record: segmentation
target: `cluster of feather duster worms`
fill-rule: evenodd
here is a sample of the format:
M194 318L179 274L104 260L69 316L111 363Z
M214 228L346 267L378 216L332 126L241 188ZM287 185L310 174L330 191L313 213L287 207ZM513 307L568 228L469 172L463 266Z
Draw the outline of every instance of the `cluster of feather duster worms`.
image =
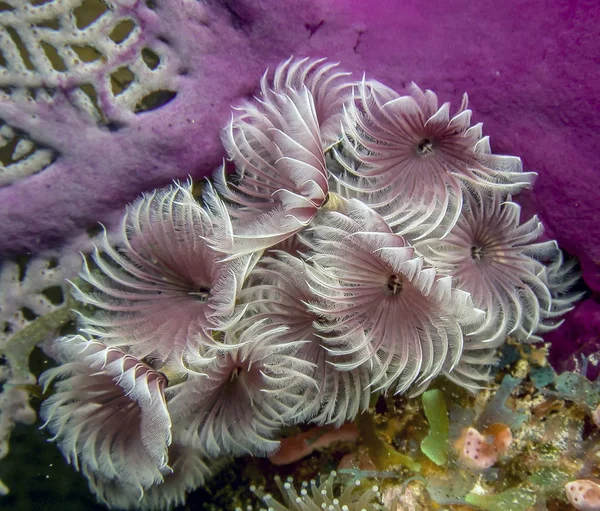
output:
M493 155L480 123L472 126L466 96L452 117L447 103L440 106L435 94L411 85L403 96L375 81L357 80L325 60L290 59L262 79L259 96L236 108L222 136L228 160L197 197L190 181L147 193L128 207L122 224L123 242L117 249L105 241L85 263L75 295L91 311L79 318L78 335L56 339L51 352L59 365L43 373L41 382L55 391L42 405L41 416L67 460L83 473L100 501L114 508L168 508L184 501L186 493L200 486L229 456L266 456L278 450L280 428L296 424L341 425L366 409L374 392L420 394L439 375L473 391L486 385L497 348L510 336L526 343L540 340L540 334L556 326L578 295L568 291L578 277L553 241L540 241L542 226L536 217L523 222L511 195L531 186L535 174L523 172L519 157Z

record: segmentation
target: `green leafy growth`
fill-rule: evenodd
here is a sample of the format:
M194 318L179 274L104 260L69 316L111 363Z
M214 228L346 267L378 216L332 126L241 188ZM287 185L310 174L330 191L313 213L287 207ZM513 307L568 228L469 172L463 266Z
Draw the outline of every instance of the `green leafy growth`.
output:
M466 503L487 511L526 511L536 504L536 497L535 493L527 489L515 487L494 495L483 495L472 493L468 494L465 499Z
M422 396L422 400L425 414L430 426L430 430L428 434L421 442L421 451L432 461L438 465L445 465L447 462L448 440L449 432L449 421L447 408L443 393L439 390L435 389L425 392Z

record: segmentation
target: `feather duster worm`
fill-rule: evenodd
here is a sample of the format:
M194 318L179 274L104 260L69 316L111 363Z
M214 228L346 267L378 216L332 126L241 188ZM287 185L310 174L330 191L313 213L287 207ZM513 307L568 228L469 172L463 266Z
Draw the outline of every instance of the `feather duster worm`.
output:
M192 196L190 183L184 186L176 185L161 189L144 196L128 207L123 224L124 246L121 251L114 250L106 241L92 256L99 271L95 271L86 263L81 277L95 289L91 292L76 288L76 295L79 300L96 308L98 312L91 316L82 317L82 329L90 334L101 336L104 342L111 345L126 345L141 358L149 355L166 360L173 350L181 350L190 336L202 328L221 329L235 323L239 314L235 306L236 296L247 274L257 260L258 255L248 255L229 262L222 261L224 256L210 248L205 240L213 238L218 231L220 240L232 241L232 231L229 217L221 201L208 191L210 198L209 207L203 209Z
M174 433L176 439L183 444L202 449L212 456L227 454L241 455L245 454L266 455L277 449L279 442L273 438L289 418L290 412L296 409L302 398L302 390L315 383L310 376L314 365L295 356L299 345L280 339L286 328L271 328L262 321L255 321L252 317L242 321L233 329L226 332L222 345L211 347L203 343L183 353L179 369L186 377L185 381L168 388L169 408L177 427Z
M413 84L407 96L401 96L378 82L363 80L358 86L357 101L348 106L343 147L351 158L340 155L338 159L349 177L355 176L359 180L354 183L346 178L346 186L361 192L379 192L377 201L387 206L389 215L398 217L397 222L406 217L413 220L402 227L405 232L418 227L419 223L414 216L437 226L443 223L448 230L455 224L461 213L462 190L461 182L505 192L517 192L530 184L535 174L523 173L520 159L515 157L491 155L488 138L482 136L481 123L470 127L471 115L466 94L458 111L452 118L449 114L449 102L439 106L437 96L431 91L423 91Z
M232 206L230 210L236 226L233 247L224 247L218 238L211 241L215 247L234 256L273 246L291 236L309 223L327 198L328 186L324 150L333 140L343 112L342 106L351 96L351 84L345 79L348 73L336 71L336 64L303 59L298 61L288 60L276 70L272 89L268 84L265 74L261 83L261 97L254 103L248 103L240 107L223 134L223 142L229 156L235 165L235 174L230 183L226 182L224 165L222 172L215 177L219 191Z
M320 303L311 303L311 310L325 318L329 323L319 327L330 350L341 355L354 354L357 359L353 366L364 363L376 365L372 385L383 389L394 385L397 393L405 391L415 383L422 389L428 381L440 373L445 366L450 373L462 355L464 339L463 328L473 328L482 321L483 312L474 308L468 293L454 288L450 277L439 275L433 267L427 266L401 236L393 234L383 219L359 201L349 200L346 215L335 213L322 213L314 228L315 253L310 259L309 282Z
M496 352L496 348L487 346L467 336L464 340L463 353L456 365L451 368L447 363L443 370L443 375L456 384L472 392L485 388L492 376L492 367L499 361Z
M573 300L578 299L579 295L567 295L568 286L574 282L564 274L571 267L561 267L562 257L555 241L537 242L544 229L536 216L521 224L519 205L498 195L471 190L466 194L466 200L461 217L448 235L442 238L433 238L416 244L416 249L426 257L427 261L440 271L456 279L458 287L470 293L476 306L486 311L486 321L473 336L487 344L487 348L503 343L508 334L521 340L540 341L540 337L534 334L542 327L545 331L557 325L552 319L567 311ZM548 261L554 259L550 275L542 261Z
M338 141L340 137L340 126L344 117L344 104L351 100L353 83L349 79L350 73L338 69L339 63L327 62L325 58L315 59L303 58L298 60L291 57L276 68L273 79L272 87L269 87L265 73L262 78L261 85L261 92L265 97L288 90L300 90L304 86L308 89L313 98L316 117L320 128L321 136L325 148Z
M202 207L193 197L190 183L154 191L129 206L123 224L124 245L117 250L104 241L84 267L77 297L94 310L80 320L80 330L98 340L78 336L56 342L56 356L63 365L42 375L45 385L57 379L57 392L44 403L41 411L66 458L85 474L96 497L111 507L165 509L183 503L186 493L205 482L215 456L272 454L280 444L276 437L282 427L305 421L338 426L367 408L371 391L421 392L439 374L470 390L480 388L488 380L496 349L508 334L530 342L560 323L560 317L579 296L569 291L577 275L553 242L540 243L541 225L536 218L520 224L520 210L507 196L530 185L535 174L523 172L519 158L493 155L479 125L472 126L466 95L457 113L451 117L448 104L439 106L436 95L413 85L404 97L376 82L354 83L331 62L291 58L276 69L271 83L263 76L259 98L238 108L221 137L235 172L226 178L226 165L205 188ZM333 492L333 477L296 492L289 483L279 484L285 504L263 494L261 499L272 509L381 509L378 490ZM154 369L161 367L174 377L166 390L166 377ZM175 444L170 447L172 415ZM152 367L135 357L147 357Z
M166 406L164 391L167 381L164 375L117 348L108 347L98 341L77 336L60 339L53 344L61 365L42 374L40 381L46 389L54 381L55 393L42 404L41 415L68 462L81 470L86 476L117 484L139 498L147 488L163 481L163 477L171 471L167 464L168 457L167 450L171 440L171 422Z
M113 509L168 510L185 503L187 494L204 485L207 480L223 465L224 460L211 460L203 451L173 443L169 448L169 456L171 472L165 475L162 482L147 489L141 498L138 494L133 494L121 485L113 481L108 481L97 474L89 473L87 475L90 488L100 502Z
M344 363L344 356L332 356L324 345L315 324L319 322L322 318L309 309L307 303L316 300L306 280L305 264L302 260L279 251L274 258L263 258L260 265L255 268L250 276L251 284L240 293L240 301L248 303L255 320L264 319L274 326L288 328L280 337L280 341L292 344L297 343L305 343L299 350L296 356L313 364L312 376L317 386L310 386L305 390L303 399L291 420L296 423L308 420L321 425L331 424L339 428L345 421L354 419L358 413L368 408L370 395L370 375L366 366L362 365L351 371L341 371L335 368L332 362Z

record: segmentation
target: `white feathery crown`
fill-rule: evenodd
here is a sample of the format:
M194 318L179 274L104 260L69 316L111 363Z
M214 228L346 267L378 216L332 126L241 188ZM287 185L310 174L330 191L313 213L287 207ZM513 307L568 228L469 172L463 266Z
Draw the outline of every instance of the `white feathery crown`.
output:
M453 117L448 102L440 106L436 94L412 84L403 95L375 81L353 81L350 74L324 59L289 59L261 79L259 96L236 107L221 137L228 159L197 198L191 181L148 192L128 207L123 220L121 245L115 248L106 239L85 262L73 295L87 307L78 322L79 335L56 340L51 351L59 366L45 372L39 381L56 392L42 404L42 417L68 462L82 471L97 498L111 508L168 509L185 502L186 494L203 484L232 455L268 456L278 450L283 427L306 423L338 427L368 409L372 394L390 392L417 395L441 376L473 392L490 382L499 349L509 335L520 342L534 342L561 323L561 317L582 294L570 291L579 279L575 261L564 258L555 241L541 241L543 226L537 217L524 221L511 195L531 186L535 173L524 172L519 157L494 155L480 124L472 125L466 94ZM323 506L370 508L376 492L356 494L346 490L339 499L321 488L314 501ZM300 498L290 486L282 491L285 499Z

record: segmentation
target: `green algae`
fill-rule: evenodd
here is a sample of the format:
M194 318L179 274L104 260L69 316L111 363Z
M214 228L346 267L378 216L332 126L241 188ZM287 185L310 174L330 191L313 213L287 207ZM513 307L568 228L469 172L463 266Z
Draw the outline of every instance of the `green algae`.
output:
M440 466L446 464L448 459L447 450L448 452L449 422L448 413L444 396L440 390L435 389L425 392L422 396L422 401L425 415L430 426L430 430L427 436L421 441L421 451L432 461Z
M473 493L468 494L465 499L466 503L487 511L525 511L536 504L537 497L533 491L524 488L514 487L497 494L488 495L484 495Z

